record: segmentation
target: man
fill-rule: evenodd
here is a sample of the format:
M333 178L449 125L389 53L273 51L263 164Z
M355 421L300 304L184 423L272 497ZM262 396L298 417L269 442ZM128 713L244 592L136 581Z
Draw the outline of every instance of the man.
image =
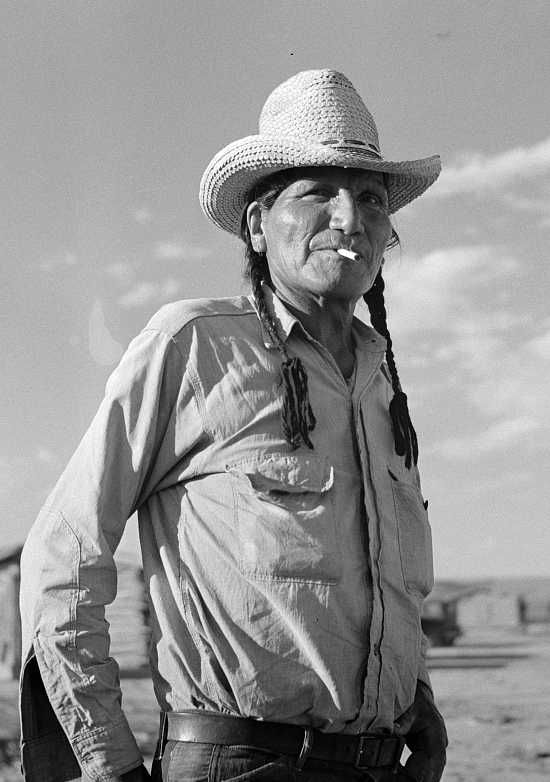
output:
M386 319L381 271L385 249L396 241L389 215L422 193L439 176L439 159L396 163L382 159L374 121L347 77L330 69L297 74L274 90L262 110L259 134L232 143L214 157L201 180L200 204L215 224L245 239L252 296L180 302L162 308L131 345L109 381L100 410L30 533L22 561L22 605L25 665L22 677L23 758L28 780L72 779L82 771L89 780L136 780L149 778L121 707L116 664L109 656L103 608L115 595L114 553L129 514L138 509L144 569L152 614L152 676L163 719L153 778L169 780L362 780L407 779L437 782L445 764L446 734L434 702L423 657L420 606L432 583L430 532L418 478L416 437L400 385ZM360 297L365 296L374 330L353 317ZM404 739L413 753L395 777ZM59 725L71 748L59 751ZM44 718L52 735L44 742Z

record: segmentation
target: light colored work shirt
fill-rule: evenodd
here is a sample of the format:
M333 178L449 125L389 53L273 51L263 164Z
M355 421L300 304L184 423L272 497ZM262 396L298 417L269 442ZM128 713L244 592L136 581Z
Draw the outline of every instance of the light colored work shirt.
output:
M131 345L107 384L105 398L94 420L31 531L22 556L22 604L24 657L35 655L47 696L79 763L91 780L105 781L141 763L141 756L122 710L116 662L111 657L103 607L116 596L116 576L113 555L128 517L137 509L144 569L152 617L152 677L161 710L203 709L348 733L386 730L413 701L418 678L428 681L422 654L420 603L432 585L431 538L416 469L409 469L395 452L388 410L392 392L384 362L385 340L357 319L353 327L356 361L355 381L348 385L328 350L311 338L283 304L265 289L290 355L300 357L307 371L311 404L317 419L312 450L304 446L293 451L283 438L281 424L280 354L264 331L250 297L176 302L161 309ZM23 672L23 733L32 713L32 693L26 693ZM43 780L32 761L34 736L26 742L30 780Z

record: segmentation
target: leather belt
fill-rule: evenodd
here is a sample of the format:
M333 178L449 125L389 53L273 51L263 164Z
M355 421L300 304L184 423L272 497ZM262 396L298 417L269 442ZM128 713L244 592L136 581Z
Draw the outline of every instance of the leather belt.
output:
M312 759L352 765L358 769L379 768L397 768L404 745L403 740L397 737L386 737L373 734L346 734L326 733L313 729L287 724L255 720L217 713L189 712L165 712L160 718L166 740L231 745L247 745L278 754L295 755L301 760Z

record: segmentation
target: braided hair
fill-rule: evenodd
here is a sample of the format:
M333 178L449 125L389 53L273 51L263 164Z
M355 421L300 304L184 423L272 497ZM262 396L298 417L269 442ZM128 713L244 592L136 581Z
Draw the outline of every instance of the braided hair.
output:
M418 457L418 439L409 414L406 394L402 391L393 351L392 339L387 324L387 315L384 297L385 283L380 269L371 288L364 294L363 298L368 307L372 325L376 331L386 339L386 358L394 394L389 407L396 453L401 456L405 456L406 467L410 468L413 460L417 465Z
M281 419L284 437L294 451L303 443L309 448L313 449L310 433L315 429L316 419L309 401L307 374L300 358L289 355L276 323L266 301L262 283L274 288L266 255L255 250L250 237L245 208L241 224L241 237L245 245L245 278L250 280L253 295L261 322L281 355L281 384L283 392ZM372 325L387 341L386 356L394 395L390 405L390 412L396 453L404 457L407 468L418 460L418 448L417 437L409 415L406 395L402 391L394 357L391 336L389 332L384 297L384 281L380 270L372 287L363 297L368 308ZM263 208L270 209L280 193L293 181L292 170L278 172L257 184L249 194L247 203L258 202ZM399 244L399 238L394 228L387 249Z
M281 365L281 383L283 391L283 401L281 419L284 437L294 451L303 442L308 448L314 449L309 435L317 423L309 399L307 374L300 358L290 356L266 301L262 285L265 281L272 288L272 283L266 256L254 250L248 232L243 237L246 247L245 252L247 263L246 276L250 279L252 291L261 321L283 359Z

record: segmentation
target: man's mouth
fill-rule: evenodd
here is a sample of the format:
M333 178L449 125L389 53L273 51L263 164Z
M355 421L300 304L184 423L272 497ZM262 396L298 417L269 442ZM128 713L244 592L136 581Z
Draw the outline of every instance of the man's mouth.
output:
M354 237L344 237L340 231L327 230L315 236L311 241L309 247L310 251L314 251L331 250L338 253L351 260L356 260L362 256L355 249L356 242Z
M327 244L327 245L314 248L319 251L327 250L335 252L340 255L340 256L352 261L357 262L361 260L362 256L361 254L347 247L343 247L339 245L331 244Z

